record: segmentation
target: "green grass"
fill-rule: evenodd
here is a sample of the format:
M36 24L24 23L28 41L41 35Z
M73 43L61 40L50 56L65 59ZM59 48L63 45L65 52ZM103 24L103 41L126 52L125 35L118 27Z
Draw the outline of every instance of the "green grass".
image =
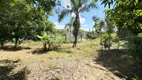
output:
M54 68L58 68L58 64L54 63L48 63L48 66L53 69Z
M40 41L29 41L26 43L30 46L38 45L42 45L42 42Z
M54 50L47 52L45 52L41 54L34 54L30 53L34 50L37 50L37 48L42 48L42 42L33 42L31 41L24 44L25 45L28 47L32 48L30 49L25 50L13 51L15 52L11 51L0 51L0 58L1 56L0 60L4 60L6 59L11 60L15 60L19 59L21 60L21 64L23 65L27 65L35 62L45 62L48 60L46 59L61 58L74 57L78 58L79 57L84 58L93 56L95 56L93 55L98 53L95 51L99 49L98 42L99 44L99 39L95 39L97 40L91 40L84 42L80 42L78 43L76 48L72 48L72 43L69 43L63 44L59 50Z

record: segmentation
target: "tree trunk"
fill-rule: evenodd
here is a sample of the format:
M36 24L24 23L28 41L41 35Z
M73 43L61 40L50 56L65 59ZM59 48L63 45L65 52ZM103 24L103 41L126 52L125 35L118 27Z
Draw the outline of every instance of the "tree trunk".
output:
M75 39L73 43L73 47L76 47L77 43L77 36L74 36Z
M73 43L73 47L76 47L77 45L77 38L80 26L80 23L78 11L76 14L75 21L73 23L74 30L73 31L74 38L75 38Z
M81 34L81 41L83 41L83 36Z
M44 42L43 45L43 50L46 51L47 49L46 42Z
M17 50L18 46L18 39L19 39L17 35L15 38L15 47Z
M4 46L4 42L2 40L1 44L1 48L5 47Z
M49 52L52 48L51 49L52 45L53 44L48 44L48 50Z
M18 24L15 31L15 49L19 48L18 47L19 34L19 28L20 24Z

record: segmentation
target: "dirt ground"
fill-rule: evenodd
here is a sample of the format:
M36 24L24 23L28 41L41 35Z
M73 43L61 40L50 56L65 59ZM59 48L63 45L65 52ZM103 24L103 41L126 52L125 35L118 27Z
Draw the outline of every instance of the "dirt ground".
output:
M108 70L100 65L95 63L95 62L88 58L89 59L75 59L69 58L71 59L59 59L49 60L50 64L53 64L55 62L59 65L55 66L50 67L46 65L48 64L42 63L35 63L29 66L28 69L33 71L29 74L27 79L30 80L122 80L122 79L116 76ZM38 66L37 68L33 66Z
M16 51L4 50L0 50L0 80L125 80L125 78L121 78L117 76L107 68L97 62L96 61L94 56L84 57L72 56L68 53L63 54L54 52L54 50L52 53L40 54L32 54L32 51L37 49L42 46L33 45L28 48ZM77 52L80 51L83 47L78 48L80 49L71 49L72 51L79 50L75 52ZM95 49L91 49L95 51L93 51L93 55L97 53L96 52ZM75 53L80 55L82 53ZM96 46L98 47L96 43L95 48ZM92 48L94 47L89 47ZM69 50L68 52L70 52ZM89 50L90 52L90 49ZM59 54L61 55L58 55Z

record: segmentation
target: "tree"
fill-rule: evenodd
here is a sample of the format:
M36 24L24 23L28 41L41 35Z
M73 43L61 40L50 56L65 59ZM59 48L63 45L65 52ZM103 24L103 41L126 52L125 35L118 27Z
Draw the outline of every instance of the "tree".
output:
M111 15L108 14L111 14L111 10L110 12L108 8L105 12L106 14L105 20L106 24L106 33L107 35L105 40L105 44L109 50L112 44L112 40L113 42L111 34L115 32L114 31L115 26L113 20L111 19Z
M104 29L105 25L105 21L101 20L98 19L94 25L95 31L98 37L100 37L100 45L104 44L103 43L102 38L102 33L103 35L102 29Z
M92 8L96 7L96 1L84 0L70 0L71 4L71 6L67 5L67 8L70 8L68 9L64 9L59 16L59 17L58 21L61 22L63 18L67 15L71 13L71 14L74 13L75 15L73 23L73 29L74 27L73 31L73 34L75 38L74 42L73 43L73 47L76 47L77 42L77 38L80 26L80 17L79 13L86 12L84 11L89 11L90 8Z
M141 6L142 8L142 1L140 0L124 0L126 1L122 0L112 0L112 2L115 2L115 5L113 5L113 9L111 9L111 19L115 22L115 26L116 25L118 30L117 33L120 39L123 40L127 41L128 43L126 47L131 54L131 55L136 61L141 62L142 62L142 55L140 47L141 45L141 37L139 37L139 35L142 31L142 11ZM110 1L108 0L102 0L105 1Z
M52 10L56 5L56 0L24 0L33 7L35 7L39 10L43 10L45 14L43 15L46 15L48 17L49 14L52 14Z
M1 45L3 48L4 42L6 42L8 40L13 40L14 37L15 47L16 49L20 43L22 39L26 38L30 33L37 32L35 31L39 29L39 27L42 28L42 26L49 25L47 24L46 23L47 17L52 13L51 11L55 5L55 1L51 0L5 0L1 0L0 3L0 26L2 31L0 36L1 38L0 43L1 41ZM47 28L50 30L53 29L50 27L51 29ZM34 25L38 25L38 27L37 27Z

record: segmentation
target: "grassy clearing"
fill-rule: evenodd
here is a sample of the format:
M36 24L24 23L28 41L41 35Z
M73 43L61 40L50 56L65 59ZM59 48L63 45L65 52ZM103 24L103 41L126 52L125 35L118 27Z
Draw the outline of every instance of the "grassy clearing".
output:
M42 42L40 41L35 41L37 42L32 41L28 41L27 43L29 46L42 45Z
M51 69L55 69L62 66L59 64L63 62L61 61L58 62L58 59L63 61L69 58L74 59L84 58L91 57L99 47L94 43L97 43L98 40L99 39L91 41L83 42L78 43L78 47L74 48L72 48L72 43L63 44L60 49L54 50L48 52L44 52L40 53L40 51L42 47L42 43L40 42L28 42L21 45L21 47L29 47L28 49L23 48L19 50L15 51L16 50L0 50L0 61L10 61L8 62L0 62L0 73L3 73L1 74L0 75L0 79L4 80L7 76L10 80L23 80L20 78L22 75L24 80L25 76L26 74L27 76L27 70L24 69L28 66L29 67L33 65L34 65L35 69L36 68L40 67L37 65L42 64L42 67L47 68L47 67ZM6 45L9 46L13 45L14 44L10 43ZM33 51L37 51L36 54L33 54ZM13 74L9 77L8 77L11 72ZM40 72L43 70L37 70ZM17 77L18 76L19 79L16 79ZM39 54L38 52L39 50ZM71 62L70 64L72 64ZM4 70L3 68L4 66Z
M72 43L70 43L62 44L61 48L57 49L47 52L40 52L40 51L42 47L42 43L40 42L30 42L22 44L21 47L31 47L28 49L22 49L17 51L1 50L0 51L0 61L9 61L9 63L0 62L0 66L9 67L5 70L7 73L14 69L16 64L16 66L30 66L34 65L35 68L37 68L41 65L45 68L56 69L60 67L62 67L63 63L65 67L64 67L66 70L66 64L69 63L67 69L71 66L69 65L74 65L74 66L78 64L81 65L79 61L79 63L77 63L79 59L80 61L84 60L92 63L89 64L96 63L94 65L98 64L108 69L110 71L105 74L105 75L109 75L111 72L117 76L127 78L128 73L127 73L129 70L129 66L134 63L133 62L127 59L123 58L125 54L121 52L121 50L114 49L110 50L106 49L102 50L102 53L99 53L100 51L101 46L99 44L99 39L94 39L96 40L89 40L85 42L79 42L76 48L72 48ZM34 54L33 55L33 51L38 51ZM4 72L5 71L0 70L0 72ZM93 59L94 62L91 60ZM10 69L8 68L11 67ZM6 73L5 75L7 75ZM75 63L72 63L73 62ZM40 72L40 69L39 70Z
M80 42L78 43L78 47L74 48L72 48L72 43L63 44L60 49L56 50L52 50L52 51L34 54L32 54L32 51L37 50L41 48L42 48L42 43L40 42L32 42L30 41L21 45L23 48L23 46L26 47L30 47L30 49L24 49L17 51L9 51L1 50L0 53L0 58L1 56L0 60L16 60L20 59L21 61L22 66L23 64L26 65L36 62L45 62L49 59L60 58L65 58L72 57L79 58L77 57L83 58L90 57L94 55L94 53L98 54L96 53L98 52L94 52L99 49L99 47L97 43L99 43L99 39L95 39L97 40L92 40L84 42Z

